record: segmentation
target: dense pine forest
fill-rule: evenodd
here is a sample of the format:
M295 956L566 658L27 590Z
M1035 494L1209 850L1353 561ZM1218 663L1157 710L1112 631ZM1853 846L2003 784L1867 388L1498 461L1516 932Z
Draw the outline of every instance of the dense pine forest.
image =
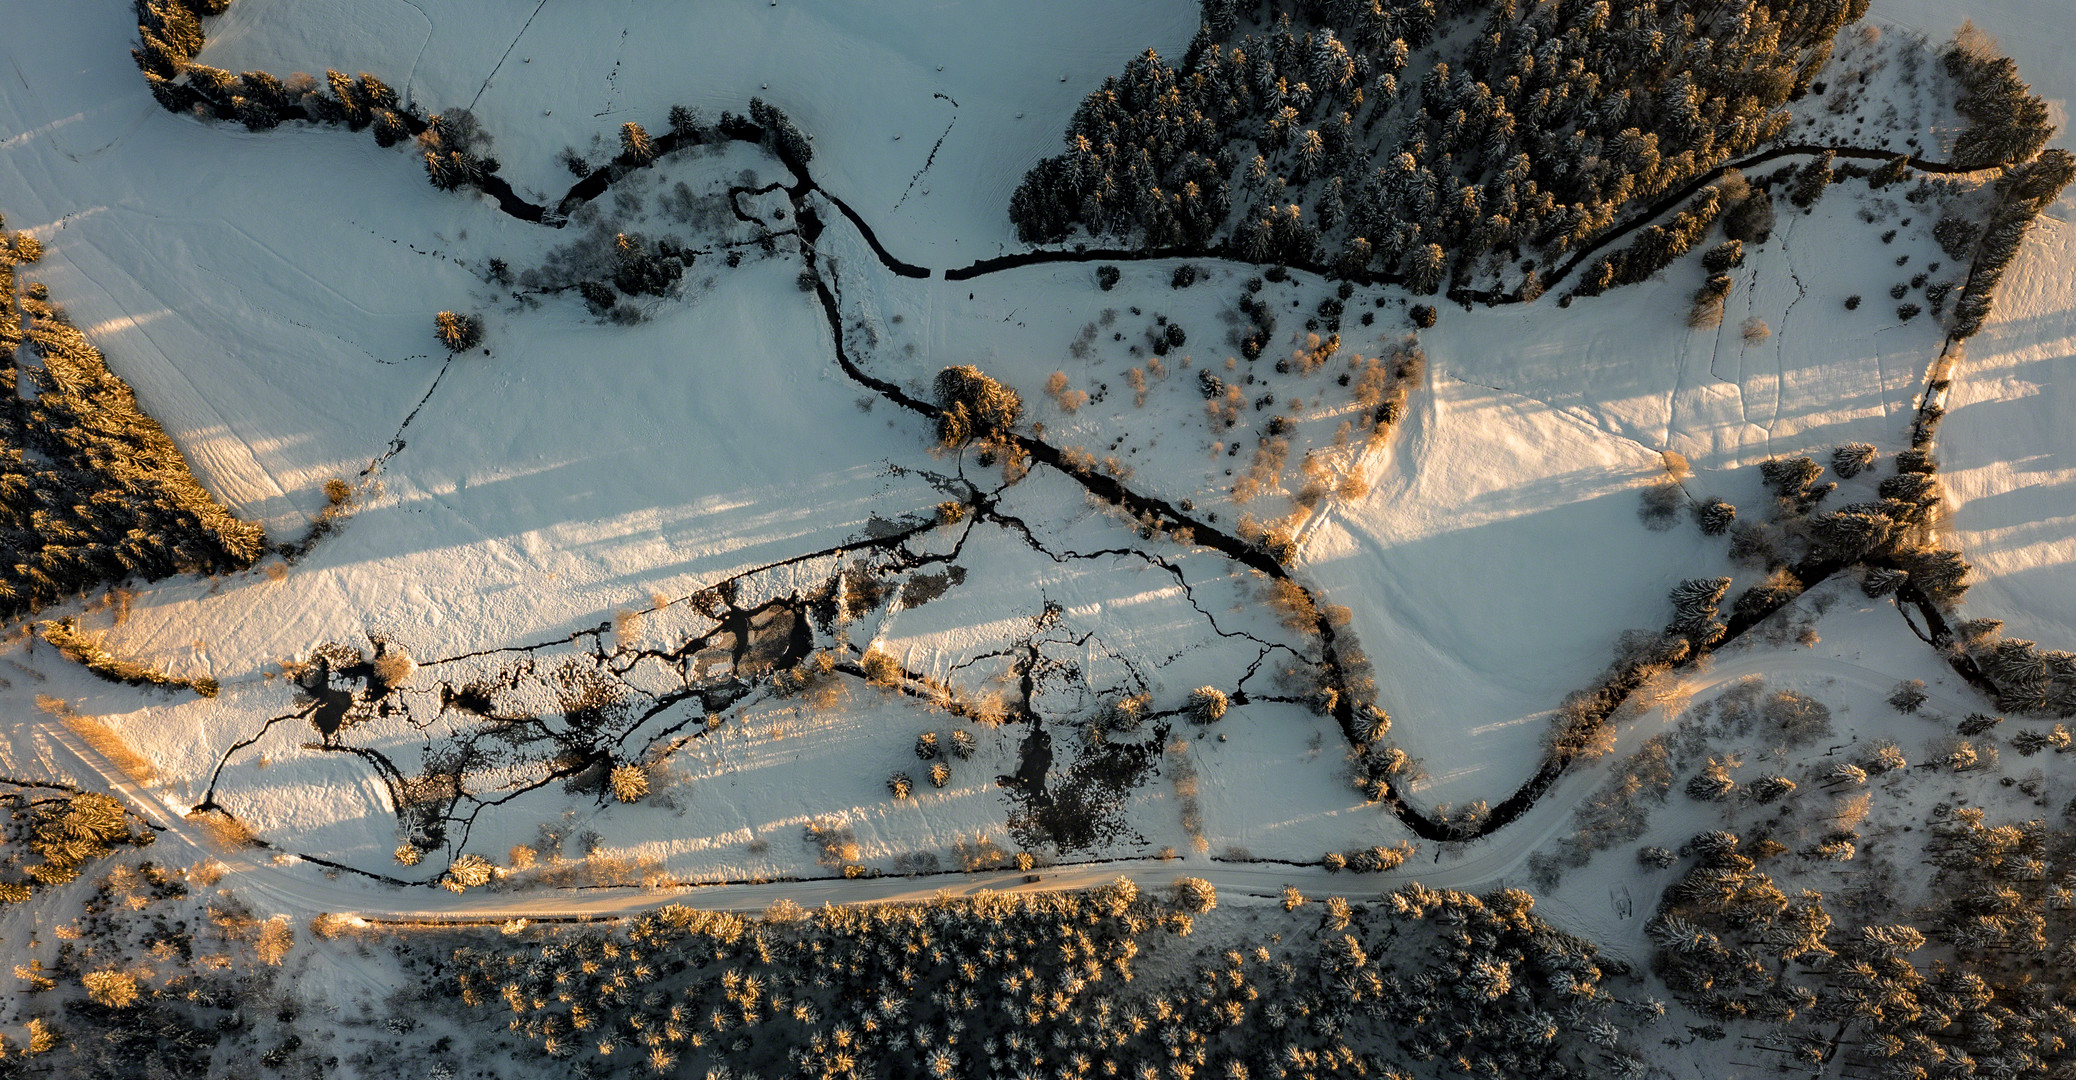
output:
M142 411L129 387L108 369L102 356L35 282L25 286L17 302L15 266L41 258L41 245L32 237L16 232L0 250L0 615L17 616L90 587L136 577L154 581L179 571L224 571L248 565L263 552L262 528L234 517L195 481L183 456L158 423Z
M1084 100L1068 127L1065 152L1033 167L1014 196L1009 212L1025 242L1054 244L1080 235L1124 237L1149 248L1226 246L1239 258L1395 277L1420 294L1477 284L1533 299L1557 261L1610 229L1623 213L1784 135L1791 120L1783 106L1808 92L1825 68L1840 30L1865 14L1868 0L1562 0L1556 3L1347 0L1307 0L1291 10L1227 0L1204 0L1202 26L1178 66L1149 50ZM1958 155L1979 166L2029 158L2043 147L2049 128L2041 101L2011 74L2009 59L1954 48L1945 66L1966 94L1962 110L1974 126L1959 141ZM1707 207L1701 228L1734 206Z

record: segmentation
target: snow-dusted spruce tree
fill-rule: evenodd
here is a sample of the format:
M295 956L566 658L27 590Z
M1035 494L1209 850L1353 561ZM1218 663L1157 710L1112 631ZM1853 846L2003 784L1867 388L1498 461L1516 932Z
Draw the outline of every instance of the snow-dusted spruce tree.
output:
M450 311L439 311L435 317L435 333L442 346L454 353L470 350L480 344L483 333L483 323L480 316L473 314L460 314Z
M1728 532L1736 519L1737 507L1718 497L1711 497L1696 507L1695 512L1698 526L1704 535L1719 536Z
M1855 442L1840 445L1834 449L1831 460L1832 469L1839 477L1850 479L1873 467L1877 457L1877 449L1870 444Z

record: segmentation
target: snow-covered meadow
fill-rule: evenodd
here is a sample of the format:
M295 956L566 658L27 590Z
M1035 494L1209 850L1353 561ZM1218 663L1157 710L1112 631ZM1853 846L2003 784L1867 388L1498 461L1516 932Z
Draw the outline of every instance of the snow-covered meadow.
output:
M998 11L921 4L633 5L618 22L552 5L492 18L462 2L241 0L212 24L206 61L230 69L376 71L427 110L471 107L519 192L549 202L570 185L563 146L600 162L628 119L659 128L673 103L717 114L762 94L814 134L816 182L860 212L896 257L939 269L925 280L891 276L840 216L817 241L859 365L922 396L939 367L973 363L1018 389L1049 442L1082 449L1141 489L1226 525L1289 514L1315 449L1329 494L1302 516L1298 576L1347 609L1401 746L1425 771L1406 793L1417 804L1499 802L1536 770L1550 711L1604 668L1623 632L1663 626L1668 587L1687 577L1752 577L1686 521L1660 532L1639 521L1640 497L1674 451L1692 464L1684 493L1760 508L1757 462L1859 441L1899 450L1941 332L1932 318L1900 319L1890 287L1960 274L1930 237L1938 207L1848 182L1746 253L1721 328L1686 327L1699 251L1647 282L1596 298L1441 313L1404 419L1375 441L1343 375L1412 334L1402 291L1365 287L1344 300L1341 353L1313 372L1275 373L1274 361L1315 346L1305 325L1335 286L1305 273L1261 287L1281 322L1261 360L1237 359L1233 310L1258 268L1206 259L1129 262L1106 292L1092 263L1050 263L951 282L940 271L1014 249L1006 199L1085 93L1144 47L1179 53L1195 24L1194 4L1050 6ZM258 134L163 113L126 57L135 22L119 0L93 0L56 17L0 6L37 34L0 41L22 88L0 93L0 210L50 249L35 271L178 441L212 493L291 541L322 511L329 477L357 485L354 512L306 558L218 580L165 582L87 620L120 652L223 683L221 698L193 702L94 682L38 645L15 645L0 702L25 718L47 694L107 721L154 761L163 808L182 814L207 794L273 844L373 872L429 878L445 860L399 869L396 791L364 757L321 748L301 708L282 666L326 642L388 645L489 679L535 648L571 655L642 634L658 648L702 631L683 612L711 584L925 523L961 477L992 489L1000 474L932 449L928 426L845 377L792 237L761 247L747 223L665 210L678 181L701 197L791 179L777 161L747 146L675 154L562 232L512 220L485 199L434 191L411 156L341 130L295 126ZM1213 729L1179 722L1115 799L1097 842L1047 857L1207 854L1298 860L1402 838L1404 829L1350 787L1341 733L1276 682L1277 665L1307 647L1262 606L1262 581L1213 552L1138 530L1044 469L1000 493L1001 521L930 534L917 548L941 552L961 534L960 579L924 604L879 607L850 637L930 679L1014 696L1003 657L1034 644L1075 673L1034 690L1060 784L1088 754L1078 727L1114 695L1144 691L1164 711L1204 684L1253 697ZM653 765L654 797L630 806L544 782L502 802L493 788L441 853L510 858L550 826L570 847L689 881L833 874L801 831L823 818L853 830L861 862L889 872L988 838L1013 850L1026 730L978 724L856 682L831 707L760 701ZM1940 442L1959 541L1979 570L1968 608L2056 648L2076 640L2076 588L2057 570L2073 547L2059 390L2072 338L2066 225L2051 217L2034 233L1988 330L1967 347ZM682 298L652 303L639 326L601 325L567 292L516 300L484 277L492 257L525 271L591 227L676 236L701 250ZM436 665L421 667L419 711L367 719L350 739L413 774L476 717L444 709ZM1851 637L1889 675L1938 666L1897 618ZM919 733L971 729L980 748L938 789L911 748ZM429 321L443 307L485 312L488 350L443 360ZM2029 57L2032 17L1974 13L2055 96L2061 60ZM1274 417L1289 425L1288 463L1251 499L1235 493ZM1243 391L1233 426L1207 416L1200 371ZM768 586L810 592L843 568L831 553ZM1894 25L1944 37L1946 13L1898 9ZM1165 319L1188 332L1156 365L1150 339ZM1911 115L1933 143L1951 117L1931 104ZM47 752L18 724L9 765ZM894 801L886 780L905 769L917 792Z

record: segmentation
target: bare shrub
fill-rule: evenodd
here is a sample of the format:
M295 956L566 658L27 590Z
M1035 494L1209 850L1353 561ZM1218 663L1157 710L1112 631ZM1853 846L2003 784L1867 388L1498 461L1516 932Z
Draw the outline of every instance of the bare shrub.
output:
M269 966L279 966L294 943L294 932L286 916L276 916L262 925L256 945L256 949L261 960Z
M1637 517L1652 531L1668 531L1677 524L1684 494L1684 490L1678 482L1670 477L1661 477L1645 487L1642 492Z
M1831 734L1831 711L1822 703L1792 690L1783 690L1772 695L1762 708L1762 715L1769 729L1785 745L1796 748Z
M406 652L392 645L385 645L372 662L374 678L384 689L398 689L408 686L415 672L417 664Z
M1009 853L984 833L969 838L962 835L954 839L954 853L964 872L975 872L999 869L1010 863Z
M875 647L867 650L861 660L861 666L869 683L880 688L894 688L902 685L903 675L900 665L893 656Z
M834 868L857 863L861 855L861 850L850 825L840 819L822 817L811 820L805 827L805 839L817 848L817 864L825 867Z
M637 644L640 633L643 612L635 609L621 609L615 613L613 624L616 645L622 648L629 648Z

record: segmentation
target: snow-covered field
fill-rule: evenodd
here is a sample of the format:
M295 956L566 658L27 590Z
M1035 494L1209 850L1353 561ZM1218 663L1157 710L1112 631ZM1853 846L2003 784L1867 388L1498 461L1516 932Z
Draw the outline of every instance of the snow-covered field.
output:
M835 0L728 0L713 4L633 3L608 11L585 5L513 4L488 12L474 0L242 0L210 27L210 62L230 70L375 72L428 111L469 106L497 138L493 148L520 190L560 194L571 180L556 157L565 145L592 154L594 139L616 140L619 125L632 120L660 132L671 104L742 113L755 94L787 110L815 139L820 182L866 215L908 261L951 266L998 254L1015 240L1004 212L1010 192L1037 158L1057 152L1058 133L1088 90L1147 47L1179 55L1197 26L1196 5L1182 1L1119 6L1084 0L1026 6L902 3L862 5Z
M122 622L90 613L116 651L223 682L221 698L194 702L95 682L39 645L14 646L0 708L27 719L46 694L106 720L154 761L162 809L184 813L207 793L275 845L370 871L425 879L465 848L503 862L551 825L583 849L689 881L834 874L800 834L811 819L841 820L875 869L928 853L948 867L981 836L1014 849L1024 729L981 725L857 683L830 709L773 699L744 709L652 770L658 795L628 807L548 782L484 807L418 870L397 868L397 793L363 757L319 748L296 695L280 667L322 644L387 642L426 663L412 713L368 720L348 740L413 772L447 748L458 722L435 688L498 678L535 649L562 657L631 635L664 648L696 633L688 599L714 582L924 523L962 476L991 489L998 473L932 450L928 425L845 378L792 237L761 251L744 223L663 210L677 181L702 197L790 178L754 148L682 153L599 201L598 218L555 233L429 186L411 156L341 130L295 126L258 134L160 111L126 57L135 21L121 0L46 9L7 0L0 50L15 78L0 95L0 210L50 249L33 273L107 354L222 501L292 541L321 510L328 477L357 484L356 510L306 560L142 589ZM1929 236L1939 208L1846 183L1747 253L1720 329L1687 329L1698 251L1649 282L1588 300L1440 313L1405 420L1373 443L1344 376L1411 333L1402 292L1363 288L1346 299L1341 352L1313 373L1275 374L1274 361L1313 346L1305 323L1334 285L1303 274L1261 288L1280 325L1262 360L1237 359L1232 312L1257 268L1200 259L1194 285L1170 287L1179 260L1129 263L1107 293L1089 263L1042 264L962 282L888 275L850 224L833 215L816 246L841 299L848 348L867 371L923 394L939 367L972 362L1018 389L1047 438L1222 526L1289 515L1313 450L1329 495L1303 516L1299 577L1348 610L1401 746L1426 772L1407 792L1417 804L1499 802L1535 770L1551 709L1604 668L1623 632L1662 627L1672 583L1740 571L1687 521L1658 532L1638 520L1639 497L1673 450L1693 465L1685 493L1761 508L1756 463L1860 440L1897 451L1941 333L1932 318L1899 319L1890 286L1960 276ZM816 181L860 212L896 257L942 269L1012 249L1007 196L1087 91L1145 47L1179 53L1196 21L1194 3L996 8L823 3L631 4L613 14L541 3L491 17L461 0L241 0L212 24L206 61L234 70L377 72L428 111L470 106L519 192L549 202L569 186L563 146L601 162L626 120L660 130L671 104L740 111L761 94L814 134ZM935 681L1015 696L1005 657L1030 646L1073 674L1035 689L1059 783L1096 755L1077 728L1115 695L1144 691L1164 711L1204 684L1251 696L1217 727L1138 733L1153 766L1117 793L1101 838L1058 857L1226 854L1296 860L1401 839L1405 830L1349 787L1341 733L1275 677L1304 644L1262 607L1260 580L1214 553L1136 530L1043 469L1002 494L998 511L1028 526L975 522L960 552L961 578L926 603L882 608L848 637ZM1966 347L1940 441L1957 539L1979 572L1967 609L2054 648L2076 643L2072 437L2060 421L2075 328L2067 202L2034 232L1988 329ZM483 277L488 258L535 268L593 224L701 246L682 300L654 302L638 326L601 325L567 292L518 301ZM1998 36L2052 101L2070 85L2048 5L1962 7L1896 0L1875 15L1939 40L1966 14ZM1900 677L1938 667L1895 617L1862 610L1843 641L1724 660L1782 669L1819 656ZM980 749L937 789L910 748L920 733L972 730ZM486 312L488 350L444 360L428 329L439 308ZM1251 498L1237 492L1274 417L1288 425L1288 463ZM832 553L759 586L810 591L842 568ZM24 722L12 730L8 767L61 764ZM1232 426L1206 414L1201 372L1243 392ZM1904 125L1934 142L1951 117L1928 103ZM1461 873L1506 877L1532 844L1509 844L1509 856ZM1188 338L1156 362L1149 336L1171 322ZM890 800L885 781L906 769L916 797ZM699 719L687 709L655 717L649 733Z

